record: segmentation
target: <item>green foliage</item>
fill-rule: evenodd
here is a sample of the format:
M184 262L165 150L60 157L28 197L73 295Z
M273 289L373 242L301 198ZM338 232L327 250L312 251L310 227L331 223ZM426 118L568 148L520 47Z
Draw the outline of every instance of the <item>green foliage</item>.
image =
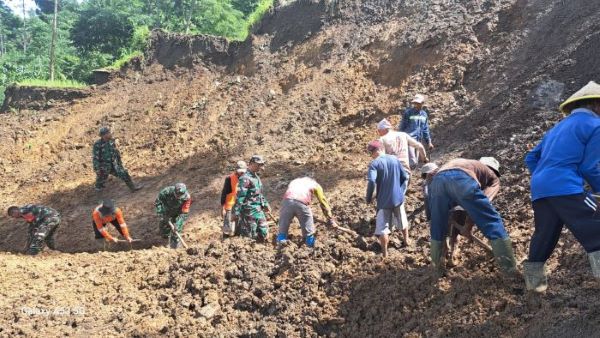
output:
M18 86L33 87L40 87L63 88L75 88L79 89L84 88L88 85L76 81L68 80L57 80L53 81L36 79L25 79L17 83Z
M174 32L193 34L206 34L225 37L231 40L245 40L252 28L273 6L274 0L82 0L59 0L55 71L58 84L73 81L80 84L92 80L92 70L105 67L119 68L134 57L140 57L147 46L151 30L158 28ZM0 0L0 103L3 99L4 88L11 83L19 83L27 79L47 79L49 75L49 54L54 0L35 0L39 10L30 12L26 18L18 17Z
M127 54L123 56L119 59L117 60L111 65L105 68L115 69L118 70L122 68L123 66L134 58L139 57L139 58L143 58L143 53L139 51L134 51L133 53Z

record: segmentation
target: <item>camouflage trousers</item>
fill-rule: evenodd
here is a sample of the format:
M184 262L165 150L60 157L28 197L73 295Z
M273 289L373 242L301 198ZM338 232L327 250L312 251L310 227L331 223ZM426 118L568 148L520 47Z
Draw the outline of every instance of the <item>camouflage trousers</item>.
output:
M262 210L243 210L239 218L240 218L238 222L239 224L238 230L240 235L245 237L249 237L253 239L259 239L263 241L267 240L268 233L268 229L267 220L265 214Z
M180 241L177 235L172 232L169 222L171 222L179 235L183 234L183 226L187 218L187 214L179 214L175 215L162 215L162 218L159 224L159 230L162 237L169 240L169 248L179 248L181 245Z
M60 216L48 216L38 224L30 225L28 235L27 251L26 253L30 255L36 255L42 251L45 243L50 249L56 249L55 245L54 236L57 229L60 223Z
M108 179L109 175L113 174L112 175L119 178L125 182L129 188L132 188L133 184L132 180L128 172L125 168L121 166L117 166L113 165L108 169L101 169L95 172L97 176L95 186L98 189L103 189Z

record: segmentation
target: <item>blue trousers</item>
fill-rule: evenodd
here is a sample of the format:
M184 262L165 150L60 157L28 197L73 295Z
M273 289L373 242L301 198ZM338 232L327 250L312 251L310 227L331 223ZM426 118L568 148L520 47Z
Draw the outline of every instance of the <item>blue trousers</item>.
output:
M545 262L551 255L559 239L562 229L565 224L588 253L600 250L600 212L598 202L589 195L583 193L581 194L543 198L535 201L532 204L534 212L535 226L535 230L531 239L528 260L532 262Z
M436 174L429 187L429 203L431 215L431 240L442 241L446 237L448 228L448 221L451 209L457 205L463 207L476 225L489 240L501 239L505 239L509 237L503 225L502 219L480 187L477 181L461 170L447 170Z

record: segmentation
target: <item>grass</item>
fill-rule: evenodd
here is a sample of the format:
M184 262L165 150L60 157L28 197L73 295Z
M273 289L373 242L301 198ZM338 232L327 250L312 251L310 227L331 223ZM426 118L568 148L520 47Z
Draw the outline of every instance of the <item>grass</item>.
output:
M274 4L274 0L261 0L258 5L256 9L250 14L246 20L245 32L241 33L239 38L233 40L245 41L250 33L253 26L262 19L265 14L271 9L273 8Z
M111 69L118 70L120 69L127 63L132 59L136 57L143 57L143 53L140 51L137 51L133 52L123 56L117 60L111 65L106 67L107 69Z
M17 82L18 87L19 86L41 87L62 88L83 88L87 86L86 84L71 80L53 80L55 81L36 79L27 79Z

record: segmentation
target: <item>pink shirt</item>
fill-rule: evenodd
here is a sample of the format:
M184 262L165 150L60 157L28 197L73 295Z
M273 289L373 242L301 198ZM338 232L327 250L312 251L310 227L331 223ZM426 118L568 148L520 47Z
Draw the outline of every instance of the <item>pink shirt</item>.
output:
M284 195L284 199L292 199L297 200L307 205L311 204L313 196L313 192L320 186L314 179L307 177L301 177L303 178L298 178L291 181L285 194Z

